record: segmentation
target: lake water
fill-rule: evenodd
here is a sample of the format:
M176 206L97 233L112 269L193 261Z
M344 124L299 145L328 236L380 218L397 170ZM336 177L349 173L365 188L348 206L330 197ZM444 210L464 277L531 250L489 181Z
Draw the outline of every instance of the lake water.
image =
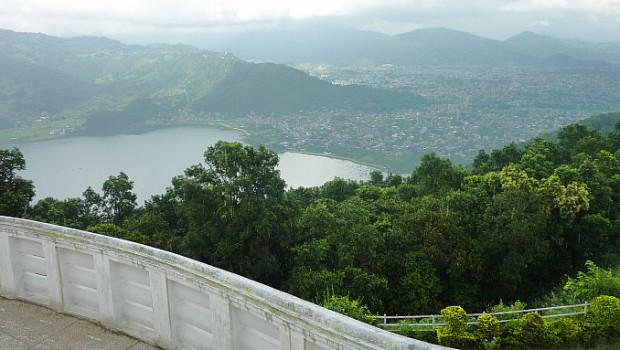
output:
M20 176L34 181L36 192L36 199L51 197L61 199L81 196L82 192L89 186L99 192L104 181L110 176L124 171L134 183L134 191L138 196L138 203L141 204L152 195L164 193L166 188L171 186L171 180L174 176L181 175L186 167L203 162L203 154L206 149L220 140L233 141L242 141L242 135L234 131L194 127L178 127L158 130L138 135L121 135L106 137L80 137L20 144L16 145L25 156L27 171L20 172ZM348 161L326 157L287 152L280 155L280 165L281 175L289 187L305 187L318 186L337 177L358 180L368 179L371 168ZM11 146L0 146L6 148Z

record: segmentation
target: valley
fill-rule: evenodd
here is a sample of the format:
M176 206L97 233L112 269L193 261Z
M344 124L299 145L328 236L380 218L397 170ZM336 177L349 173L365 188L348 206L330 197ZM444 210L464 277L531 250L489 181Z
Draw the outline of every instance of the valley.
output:
M0 31L0 67L4 67L0 82L0 144L74 136L133 134L165 127L194 125L231 128L244 131L246 142L256 146L262 144L279 151L307 152L352 158L360 162L382 166L395 173L408 172L424 154L433 152L458 164L469 164L480 149L489 150L514 142L521 142L597 114L618 110L620 106L620 67L614 45L580 44L526 33L501 42L443 29L417 31L389 39L396 43L379 58L365 60L361 48L356 57L365 62L344 67L328 63L251 63L224 52L213 52L186 45L128 45L110 39L86 37L65 39L36 34ZM459 60L460 56L476 52L469 60ZM597 55L587 54L588 50L597 50ZM415 51L406 61L402 58ZM486 55L493 61L480 58Z

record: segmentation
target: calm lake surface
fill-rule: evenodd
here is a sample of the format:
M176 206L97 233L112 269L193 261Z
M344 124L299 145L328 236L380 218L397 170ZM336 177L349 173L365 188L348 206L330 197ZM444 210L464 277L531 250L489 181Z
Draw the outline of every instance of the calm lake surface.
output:
M18 174L23 177L34 181L36 192L36 200L48 197L61 199L80 196L89 185L99 193L104 181L110 176L125 172L134 183L134 191L138 196L139 204L153 195L164 193L166 188L171 186L171 180L174 176L181 175L187 167L203 162L203 154L206 149L220 140L233 141L242 141L242 135L234 131L194 127L178 127L158 130L138 135L121 135L106 137L79 137L13 145L20 149L26 160L27 170ZM368 180L371 168L348 161L318 156L288 152L279 155L281 175L289 187L305 187L318 186L337 177L358 180Z

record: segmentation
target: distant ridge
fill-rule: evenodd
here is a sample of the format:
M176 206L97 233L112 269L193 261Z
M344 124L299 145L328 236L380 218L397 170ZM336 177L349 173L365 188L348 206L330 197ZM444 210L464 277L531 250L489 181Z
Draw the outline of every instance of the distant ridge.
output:
M541 35L528 31L509 38L503 44L514 51L526 52L531 56L540 58L556 56L560 55L570 57L576 60L599 61L603 61L611 63L620 63L620 42L613 43L592 43L587 41L574 39L564 39Z
M444 28L426 28L392 36L374 32L357 30L347 27L311 25L303 28L264 31L240 34L224 42L216 43L202 43L202 47L231 52L245 59L283 63L287 62L324 63L340 66L351 66L362 63L366 64L433 65L468 66L493 65L557 65L557 61L546 59L558 55L568 55L572 60L564 61L565 65L580 64L580 60L620 64L620 42L610 43L593 43L585 41L550 37L529 32L525 32L503 41L485 38L466 32Z

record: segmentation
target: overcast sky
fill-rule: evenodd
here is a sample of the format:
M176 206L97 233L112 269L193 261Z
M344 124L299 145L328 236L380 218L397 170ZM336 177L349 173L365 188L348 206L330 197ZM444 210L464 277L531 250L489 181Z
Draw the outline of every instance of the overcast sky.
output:
M180 37L184 34L204 34L225 33L253 29L275 28L292 20L332 20L360 29L368 29L390 34L395 34L426 27L444 27L467 31L483 36L502 40L526 30L560 37L579 38L595 41L620 41L620 0L368 0L138 0L0 0L0 28L18 31L38 32L65 37L87 35L107 36L117 38L132 37L158 41L157 38Z

